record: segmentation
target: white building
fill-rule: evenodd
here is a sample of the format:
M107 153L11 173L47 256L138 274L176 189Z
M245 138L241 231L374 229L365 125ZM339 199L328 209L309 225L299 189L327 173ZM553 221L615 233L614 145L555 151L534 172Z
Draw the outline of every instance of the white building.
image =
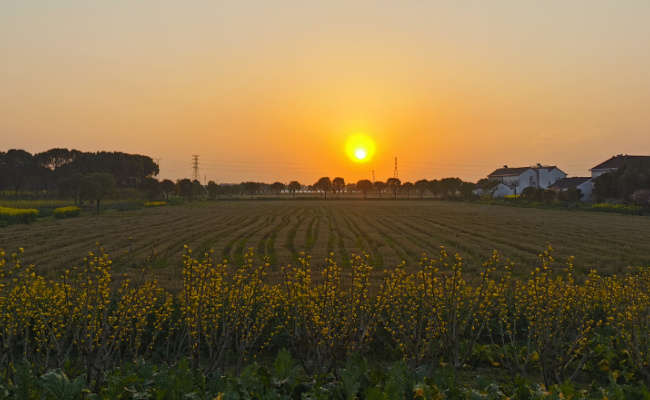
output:
M627 161L650 160L650 156L640 156L622 155L614 156L590 169L591 173L591 178L594 179L600 175L609 172L613 171L619 168Z
M495 171L488 175L488 180L495 180L500 182L512 190L510 194L520 194L523 189L531 186L537 188L541 188L546 189L559 180L567 177L568 175L555 166L545 166L539 164L529 167L524 167L510 168L506 166Z
M593 180L589 177L574 177L568 178L561 179L556 182L550 186L550 189L562 191L565 191L570 188L575 188L580 190L583 195L580 201L589 201L592 193L593 185Z

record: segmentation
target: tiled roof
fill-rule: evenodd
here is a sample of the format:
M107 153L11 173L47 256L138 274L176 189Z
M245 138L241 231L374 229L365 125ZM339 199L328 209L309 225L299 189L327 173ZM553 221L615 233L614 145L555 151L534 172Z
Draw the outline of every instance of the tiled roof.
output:
M590 177L574 177L570 178L564 178L557 181L549 187L555 189L563 189L574 188L587 181L591 179Z
M545 165L543 166L520 167L512 168L501 168L496 170L487 176L490 177L498 177L515 176L519 176L524 172L530 169L546 169L551 170L557 168L556 166L549 166Z
M530 169L530 167L520 167L516 168L501 168L496 170L492 173L487 176L491 177L498 177L513 176L517 176L526 171Z
M617 155L612 157L590 169L592 170L600 170L604 169L607 170L616 169L622 166L625 161L636 160L641 160L645 159L650 160L650 156L640 156L622 155Z

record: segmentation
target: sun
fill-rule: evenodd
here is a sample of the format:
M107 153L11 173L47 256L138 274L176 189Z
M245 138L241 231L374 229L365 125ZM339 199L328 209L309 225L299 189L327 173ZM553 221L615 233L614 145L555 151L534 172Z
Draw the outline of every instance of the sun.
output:
M363 163L369 161L375 153L375 145L372 139L366 135L362 134L354 134L348 138L345 148L346 153L351 160L358 163Z

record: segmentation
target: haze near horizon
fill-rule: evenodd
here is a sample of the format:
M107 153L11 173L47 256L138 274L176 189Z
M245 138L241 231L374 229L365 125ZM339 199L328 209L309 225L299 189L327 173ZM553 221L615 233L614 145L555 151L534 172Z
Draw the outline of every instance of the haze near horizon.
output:
M163 2L147 1L82 2L12 1L0 3L0 150L19 148L34 153L58 147L88 151L125 151L160 159L161 179L191 177L192 155L199 154L201 176L221 183L247 180L313 183L321 176L342 176L350 182L375 176L384 180L392 175L396 156L402 181L457 176L464 180L478 180L502 165L525 166L539 163L556 165L572 176L587 176L589 168L616 154L650 154L650 121L646 113L650 99L650 54L646 49L650 31L650 3L639 1L520 2L516 1L346 2L341 1L219 2L205 1ZM346 145L354 134L372 138L373 155L354 151L359 160L352 159Z

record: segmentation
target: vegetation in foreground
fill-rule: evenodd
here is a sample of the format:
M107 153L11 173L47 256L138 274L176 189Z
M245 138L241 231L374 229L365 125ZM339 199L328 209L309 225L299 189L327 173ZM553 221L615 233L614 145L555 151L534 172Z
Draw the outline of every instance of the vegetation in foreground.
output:
M1 262L0 317L2 388L6 394L28 389L30 378L49 398L63 398L48 388L52 385L81 397L83 390L103 398L118 397L112 390L119 390L123 398L148 398L155 391L153 373L179 375L189 393L206 394L205 381L215 381L216 393L236 397L245 393L278 397L278 388L289 382L266 369L281 348L287 349L280 364L295 360L306 386L304 398L390 398L391 372L412 377L397 380L408 384L402 395L449 398L558 398L560 392L577 398L597 395L603 398L630 390L645 397L650 379L650 317L650 270L638 267L623 276L602 277L593 271L585 281L574 280L571 259L563 269L553 268L550 245L540 256L541 264L524 280L513 278L509 261L502 262L497 254L485 262L476 285L466 283L461 257L448 255L443 247L434 257L423 256L418 273L407 275L402 264L385 270L381 284L371 286L369 256L354 256L345 269L330 259L321 273L312 273L308 256L303 255L296 266L286 266L281 284L265 284L263 278L269 263L256 264L250 252L240 267L215 263L208 252L198 261L187 248L182 272L184 289L175 295L159 288L147 271L137 283L111 268L111 261L101 248L87 256L84 268L65 271L60 280L48 281L37 274L34 266L22 266L18 253ZM500 377L500 386L467 381L467 374L477 375L483 370ZM279 368L287 374L296 374L296 368ZM369 362L375 367L358 367ZM183 373L197 380L181 378Z

